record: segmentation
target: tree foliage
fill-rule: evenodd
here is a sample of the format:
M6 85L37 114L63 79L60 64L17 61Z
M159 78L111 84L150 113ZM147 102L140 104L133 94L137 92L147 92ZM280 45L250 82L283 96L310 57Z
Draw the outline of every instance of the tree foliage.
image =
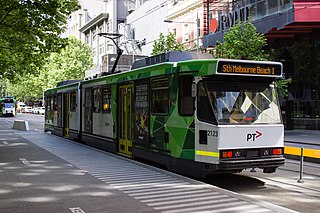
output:
M45 59L45 64L33 74L29 73L22 76L14 83L9 84L8 90L10 95L15 95L18 100L35 100L42 96L43 91L49 88L55 87L58 82L65 80L74 79L78 79L80 80L84 78L84 72L89 69L93 67L92 52L90 47L86 44L75 38L68 38L68 43L66 47L62 49L60 53L53 53Z
M176 41L175 35L174 34L170 32L167 36L165 36L161 33L160 32L159 39L156 40L153 45L152 55L160 54L165 52L174 50L181 51L186 51L187 49L184 45Z
M80 8L79 5L78 0L0 0L0 45L1 49L0 56L0 77L12 80L18 75L26 73L31 73L39 67L44 64L44 59L52 52L58 51L65 46L66 39L59 37L66 29L65 27L69 16L72 12Z
M286 79L284 79L276 81L276 85L278 93L281 97L288 97L288 87L290 83L291 85L292 79L290 78Z
M255 60L269 60L269 55L263 50L267 45L266 39L264 35L256 32L256 27L253 25L251 20L244 22L239 22L233 27L229 29L229 31L224 34L224 43L218 42L217 41L216 50L217 57L222 58L238 59Z

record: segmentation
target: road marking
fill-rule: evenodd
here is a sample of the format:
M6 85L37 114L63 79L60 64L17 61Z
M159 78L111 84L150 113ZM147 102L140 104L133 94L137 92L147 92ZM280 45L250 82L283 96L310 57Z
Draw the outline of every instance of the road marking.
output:
M8 142L7 141L3 141L3 144L8 145Z
M73 213L85 213L85 211L84 211L79 207L75 207L73 208L69 208L69 210Z
M20 158L20 160L23 164L27 165L31 163L25 158Z
M18 138L4 138L0 139L2 141L16 140L18 140Z

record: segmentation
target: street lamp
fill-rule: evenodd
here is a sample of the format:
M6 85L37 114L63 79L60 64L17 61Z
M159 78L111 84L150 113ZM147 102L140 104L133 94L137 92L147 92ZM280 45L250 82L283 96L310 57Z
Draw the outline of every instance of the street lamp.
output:
M114 33L99 33L96 35L100 36L104 36L103 37L113 40L112 41L115 45L117 49L117 57L113 65L111 72L111 74L113 74L116 68L118 62L122 53L123 53L123 51L118 45L115 41L115 39L119 38L123 35L122 34Z
M200 20L198 16L198 14L197 12L196 22L181 21L180 23L180 21L164 20L164 22L169 23L179 23L192 24L196 24L197 28L197 35L196 33L197 37L196 39L197 41L197 52L199 52L199 48L200 44L199 45L200 29Z

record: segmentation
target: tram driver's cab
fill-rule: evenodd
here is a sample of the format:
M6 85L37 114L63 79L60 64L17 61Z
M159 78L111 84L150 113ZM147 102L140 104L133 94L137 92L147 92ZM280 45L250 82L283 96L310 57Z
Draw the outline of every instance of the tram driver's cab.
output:
M274 172L276 167L284 163L283 152L283 127L278 99L275 88L271 80L265 79L258 81L241 81L241 78L230 78L212 77L197 77L194 79L193 94L196 100L195 104L196 108L195 127L195 161L207 163L212 167L212 171L220 170L235 172L239 172L243 169L256 167L261 168L266 172Z

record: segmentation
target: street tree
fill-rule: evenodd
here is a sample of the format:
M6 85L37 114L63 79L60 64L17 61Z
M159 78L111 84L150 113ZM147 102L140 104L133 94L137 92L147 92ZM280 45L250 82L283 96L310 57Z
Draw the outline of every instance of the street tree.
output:
M77 0L0 0L0 45L1 49L0 56L0 77L14 80L16 76L23 75L26 73L32 73L44 64L45 60L44 59L52 52L57 52L66 45L66 39L60 36L66 29L67 21L71 12L81 9Z
M269 56L264 49L267 45L267 40L263 34L256 32L256 27L253 25L251 20L244 22L239 22L233 27L228 30L224 35L224 43L217 42L216 49L216 56L220 58L240 59L247 60L269 60Z
M80 80L84 78L84 72L89 69L93 67L92 52L90 47L85 43L75 38L71 37L68 40L67 46L58 53L53 53L45 59L45 63L42 67L38 69L33 73L26 73L13 83L9 83L8 90L10 94L14 94L18 100L34 100L38 99L43 96L43 91L49 88L55 87L57 83L64 80L68 80L73 79Z
M153 46L152 55L160 54L169 51L177 50L178 51L186 51L187 49L184 45L178 42L177 41L174 34L170 32L167 36L165 36L161 33L160 32L159 39L155 40Z

